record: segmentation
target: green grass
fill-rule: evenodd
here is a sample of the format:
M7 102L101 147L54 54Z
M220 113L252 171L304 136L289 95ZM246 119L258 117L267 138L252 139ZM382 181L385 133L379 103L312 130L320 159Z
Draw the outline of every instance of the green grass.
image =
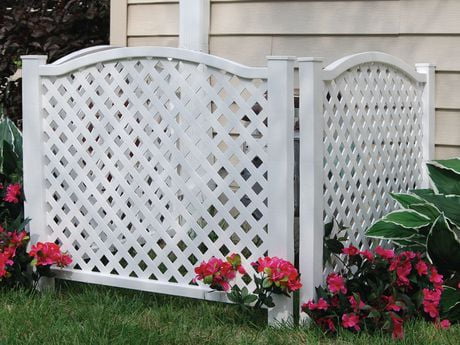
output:
M88 345L111 344L156 344L214 344L218 345L233 344L338 344L342 345L399 344L423 344L456 345L460 343L460 326L455 326L446 331L438 330L431 324L420 321L408 324L406 328L406 338L400 342L394 342L388 335L377 334L373 336L363 334L358 336L345 331L337 337L324 336L316 327L287 327L275 328L267 327L264 321L264 313L247 312L242 313L234 306L154 294L96 286L71 283L61 283L55 293L35 295L25 291L0 291L0 345L27 344L45 344L49 345L82 344Z

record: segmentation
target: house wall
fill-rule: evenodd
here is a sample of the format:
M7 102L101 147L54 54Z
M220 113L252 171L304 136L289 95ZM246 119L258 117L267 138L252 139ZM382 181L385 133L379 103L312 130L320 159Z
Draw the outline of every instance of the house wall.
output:
M324 0L320 1L306 0L212 0L209 45L210 53L253 66L265 65L265 55L323 56L327 63L343 56L363 51L376 50L395 55L410 63L429 62L437 64L436 83L436 158L460 156L460 0ZM177 0L112 0L112 22L111 43L132 46L140 45L155 45L178 46L179 6Z

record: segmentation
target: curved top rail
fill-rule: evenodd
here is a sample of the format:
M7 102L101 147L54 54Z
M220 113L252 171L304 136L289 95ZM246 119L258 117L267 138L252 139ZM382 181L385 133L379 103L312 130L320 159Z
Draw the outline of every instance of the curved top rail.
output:
M50 64L40 66L39 71L41 76L57 76L72 72L97 63L135 58L144 58L155 57L177 59L203 64L219 69L224 70L244 78L254 79L257 78L266 79L268 75L267 68L250 67L236 63L226 59L203 53L179 48L159 47L122 47L124 48L105 49L101 51L97 51L86 54L69 57L75 52L61 59L65 61L58 64Z
M67 55L53 62L52 65L59 65L71 60L73 60L79 57L90 54L98 52L112 49L119 48L118 46L102 45L98 45L100 46L95 46L78 50Z
M324 69L323 80L333 80L349 69L355 66L371 62L382 63L389 65L399 70L411 78L419 82L426 82L426 75L416 72L415 68L400 59L388 54L380 52L366 52L347 56L338 60L330 64Z

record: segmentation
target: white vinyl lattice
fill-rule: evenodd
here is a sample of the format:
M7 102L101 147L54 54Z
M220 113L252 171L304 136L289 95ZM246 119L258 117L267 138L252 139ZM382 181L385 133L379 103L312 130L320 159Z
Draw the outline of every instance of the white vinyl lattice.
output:
M267 252L267 91L267 80L245 78L204 64L169 58L133 58L99 63L62 76L42 76L42 94L46 195L46 218L49 240L61 243L74 259L71 269L75 271L103 273L121 277L130 277L181 285L193 284L194 265L212 256L221 257L232 252L240 252L248 263Z
M390 197L390 192L406 191L420 186L422 179L422 121L423 111L422 96L424 84L416 81L392 66L381 63L365 63L353 67L332 80L326 81L323 95L324 127L324 202L325 218L327 222L333 218L348 227L348 244L352 244L360 248L367 248L368 244L363 233L374 221L395 208L396 204Z

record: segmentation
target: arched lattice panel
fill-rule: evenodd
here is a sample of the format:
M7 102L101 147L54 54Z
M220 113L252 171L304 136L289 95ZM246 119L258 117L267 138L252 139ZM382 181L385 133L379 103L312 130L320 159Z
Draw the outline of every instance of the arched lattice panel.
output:
M193 285L194 265L213 256L222 257L231 252L241 252L247 262L254 261L267 251L267 79L246 78L206 64L171 58L144 57L119 59L101 62L62 75L41 77L42 95L46 221L49 240L62 243L75 260L70 270L126 278L137 278L175 285Z
M324 210L326 222L335 219L348 228L348 242L359 248L367 248L369 244L364 235L365 230L377 219L395 208L397 204L391 199L390 192L403 192L420 186L422 181L422 121L423 111L422 96L424 85L391 65L375 62L369 62L352 67L334 79L325 81L323 95L324 120L323 124L324 160Z

